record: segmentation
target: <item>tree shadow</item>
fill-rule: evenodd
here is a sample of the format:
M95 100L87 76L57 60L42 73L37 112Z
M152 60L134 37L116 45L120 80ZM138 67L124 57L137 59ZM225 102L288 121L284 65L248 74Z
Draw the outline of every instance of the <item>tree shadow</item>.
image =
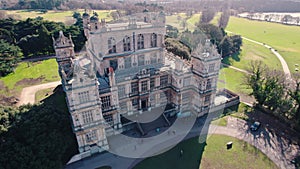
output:
M66 105L64 93L61 86L58 86L52 95L45 99L44 99L42 104L20 106L22 109L26 108L24 112L19 114L15 123L13 123L6 133L0 136L0 142L1 140L0 149L1 154L0 163L0 168L62 168L70 159L74 155L78 152L76 139L71 127L69 113Z

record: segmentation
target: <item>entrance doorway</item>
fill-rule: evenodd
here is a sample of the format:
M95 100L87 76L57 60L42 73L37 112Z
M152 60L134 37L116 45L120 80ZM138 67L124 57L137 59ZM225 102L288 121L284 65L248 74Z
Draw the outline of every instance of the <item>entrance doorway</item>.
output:
M141 106L142 110L146 110L147 108L147 100L146 99L141 101Z

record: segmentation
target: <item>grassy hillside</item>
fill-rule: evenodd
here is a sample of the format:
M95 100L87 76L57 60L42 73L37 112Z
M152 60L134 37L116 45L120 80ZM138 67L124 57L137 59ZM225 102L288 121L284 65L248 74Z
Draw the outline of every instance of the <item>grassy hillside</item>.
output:
M289 26L275 23L271 23L262 21L254 21L235 17L231 17L227 28L225 29L227 30L246 37L260 42L265 43L273 47L283 56L287 63L291 71L294 72L295 64L300 64L300 27L294 26Z
M222 62L245 70L249 66L252 61L259 60L261 61L269 67L274 69L281 70L282 70L282 67L280 62L278 58L268 49L262 46L246 40L243 40L243 45L242 45L240 53L229 57L224 58Z

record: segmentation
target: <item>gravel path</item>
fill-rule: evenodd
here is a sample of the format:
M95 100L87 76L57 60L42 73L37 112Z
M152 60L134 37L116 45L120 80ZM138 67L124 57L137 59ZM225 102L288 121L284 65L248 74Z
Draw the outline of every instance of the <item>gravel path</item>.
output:
M61 81L55 81L57 82L53 82L37 85L23 88L20 96L19 101L17 104L17 106L18 106L25 104L29 104L27 103L34 104L35 102L35 95L37 91L46 89L55 87L61 84Z

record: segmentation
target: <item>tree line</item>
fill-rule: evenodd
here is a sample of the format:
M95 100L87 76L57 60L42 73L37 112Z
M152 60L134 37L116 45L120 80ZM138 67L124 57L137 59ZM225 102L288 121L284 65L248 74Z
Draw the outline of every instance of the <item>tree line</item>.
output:
M77 17L77 22L70 26L66 26L65 24L43 20L43 18L39 17L32 19L28 18L27 20L22 21L11 19L12 18L0 20L0 77L8 74L13 71L13 69L21 58L22 57L26 58L39 56L44 55L51 55L55 54L54 51L52 37L56 38L58 37L58 33L61 29L67 35L71 34L75 47L75 51L80 51L84 45L86 40L83 29L81 16Z
M77 144L75 136L72 132L69 116L64 97L64 94L60 86L54 94L45 99L43 104L22 106L18 108L14 107L8 107L0 106L0 168L11 169L37 169L42 168L46 169L63 168L65 164L69 161L71 157L77 153Z
M245 83L253 92L249 94L254 97L256 101L256 107L257 107L286 121L294 128L300 129L300 77L297 73L293 76L293 80L288 80L282 71L274 70L269 68L260 61L256 61L251 63L248 69L250 75L245 76Z

